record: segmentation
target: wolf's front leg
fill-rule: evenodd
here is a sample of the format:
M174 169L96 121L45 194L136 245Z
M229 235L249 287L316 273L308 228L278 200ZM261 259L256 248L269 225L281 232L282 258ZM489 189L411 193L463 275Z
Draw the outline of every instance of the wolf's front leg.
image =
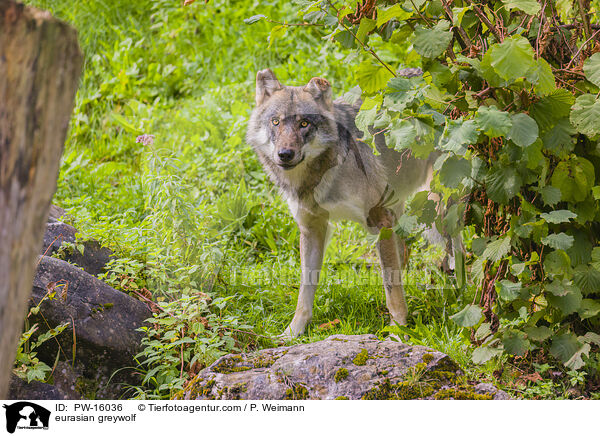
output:
M396 322L401 325L406 324L408 311L401 278L401 256L398 249L399 245L398 236L393 232L390 238L379 240L377 244L381 265L382 275L386 298L386 304L392 318L392 323Z
M314 298L322 265L327 235L328 220L322 217L316 218L312 217L309 219L305 219L298 223L300 228L301 281L295 314L292 321L282 335L283 338L289 339L303 334L312 317L312 313Z

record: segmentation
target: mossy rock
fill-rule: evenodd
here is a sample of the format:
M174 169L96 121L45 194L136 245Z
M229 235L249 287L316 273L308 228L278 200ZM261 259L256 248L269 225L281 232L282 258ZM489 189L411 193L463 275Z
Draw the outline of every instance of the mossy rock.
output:
M433 399L437 397L485 399L496 396L497 390L492 386L486 391L476 387L474 381L469 380L455 363L442 353L420 346L414 346L390 340L381 340L373 335L350 336L336 335L325 340L312 343L304 343L243 354L233 354L222 357L199 373L200 378L197 382L186 385L184 399L206 399L215 397L225 399L301 400L306 399Z
M286 390L285 398L289 400L303 400L308 399L309 395L308 389L304 385L300 384L296 384Z
M376 384L376 386L364 395L361 399L368 400L408 400L425 398L431 396L434 392L434 388L429 384L425 382L418 382L412 383L405 381L394 383L388 378L385 378L384 380Z
M461 389L453 388L443 389L437 392L433 397L437 400L445 400L449 399L460 400L491 400L493 399L492 395L488 394L480 394L476 393L472 387Z
M347 369L345 368L341 368L335 373L334 377L334 381L337 383L346 379L347 378L349 373Z
M363 348L355 357L353 360L353 363L358 366L364 366L369 358L369 356L368 352L366 348Z

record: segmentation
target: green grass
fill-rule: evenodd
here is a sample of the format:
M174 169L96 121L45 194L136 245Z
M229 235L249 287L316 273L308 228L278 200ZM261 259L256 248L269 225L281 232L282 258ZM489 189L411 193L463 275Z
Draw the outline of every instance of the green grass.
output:
M325 44L313 29L293 29L269 46L270 24L263 21L248 26L243 19L260 13L278 20L295 20L293 7L282 2L224 1L197 2L187 8L174 1L28 1L48 10L77 27L86 63L62 163L55 202L66 209L83 238L96 238L122 258L104 278L118 287L117 274L128 274L135 285L120 286L126 291L147 287L158 301L178 316L175 325L165 317L157 331L149 335L146 354L140 357L148 371L144 386L134 387L139 398L169 398L182 388L185 379L179 379L178 353L171 344L185 332L194 342L186 345L187 369L197 360L204 365L228 351L278 345L271 337L280 334L293 317L300 274L297 228L278 192L267 180L251 148L244 141L246 122L253 105L255 71L270 66L284 83L301 85L317 74L330 79L338 96L355 85L336 45ZM373 244L355 224L338 224L328 251L321 284L316 297L313 322L299 342L315 341L333 334L389 334L389 322ZM409 336L410 342L426 345L447 353L470 372L491 374L498 366L474 367L470 360L470 339L448 317L474 298L471 289L458 290L454 279L439 272L440 250L416 241L405 281L411 315L409 326L394 332ZM198 309L195 304L199 292L209 293L213 300ZM145 146L134 141L142 133L154 135L154 144ZM209 318L213 331L227 332L224 336L209 335L201 322ZM319 327L330 322L331 328Z

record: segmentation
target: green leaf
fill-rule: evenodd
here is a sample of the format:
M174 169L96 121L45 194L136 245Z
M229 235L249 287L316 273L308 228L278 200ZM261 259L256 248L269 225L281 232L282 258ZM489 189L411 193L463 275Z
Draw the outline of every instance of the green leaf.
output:
M571 108L575 100L573 95L568 90L561 88L557 89L533 104L530 111L530 115L535 119L539 127L543 132L553 127L556 122L560 119L569 116Z
M507 236L507 237L500 238L495 241L489 243L484 251L482 257L487 260L493 263L500 260L505 257L509 253L511 246L511 238Z
M474 254L478 257L482 256L485 249L487 245L487 241L486 238L473 238L472 243L472 250Z
M549 293L545 295L547 300L553 307L559 308L562 313L565 316L575 312L580 308L582 299L581 291L574 286L570 286L564 289L568 291L566 295L560 296L553 295Z
M483 280L485 271L485 260L481 258L477 258L473 263L471 267L471 275L473 282L477 284L478 285L480 285Z
M592 332L587 332L582 338L581 335L578 339L586 343L592 343L598 346L600 346L600 335L596 333Z
M413 215L410 215L405 213L399 218L394 230L397 233L402 237L406 238L415 232L418 226L417 217Z
M579 202L584 201L588 196L595 181L595 173L593 164L584 158L579 157L575 157L567 161L562 161L556 167L551 178L551 185L561 190L561 197L562 201Z
M436 130L432 116L428 115L421 115L411 119L414 123L417 135L416 138L416 142L412 144L411 149L414 157L421 159L427 159L433 151L435 146L434 141Z
M588 80L600 88L600 53L595 53L586 60L583 65L583 69L587 79Z
M512 265L511 266L511 272L514 276L518 276L522 274L524 272L527 265L527 263L523 262L521 263L516 263Z
M571 18L575 3L571 0L557 0L555 4L556 9L559 14L560 18L565 22L567 22Z
M243 20L245 24L253 24L265 18L266 18L266 16L261 14L262 15L255 15L250 17Z
M585 363L582 357L584 355L589 358L590 345L586 343L581 346L564 365L572 370L577 370L583 367Z
M496 165L490 169L485 178L486 190L490 199L501 204L507 204L509 200L513 198L519 191L522 184L522 179L515 168Z
M528 146L524 148L523 158L522 161L528 169L536 169L540 167L544 168L547 164L547 160L542 151L542 141L538 137L533 143ZM531 174L530 172L525 174Z
M491 327L491 323L487 322L483 322L477 329L475 333L475 339L479 340L483 340L490 336L492 334Z
M549 94L556 89L555 79L550 65L543 57L536 60L536 66L528 72L527 79L534 84L534 90L537 95L544 96Z
M547 213L540 214L540 217L544 219L549 223L557 224L567 222L571 219L578 217L576 214L568 210L558 210Z
M562 275L569 274L571 266L571 262L570 258L565 251L561 250L556 250L547 254L544 259L544 268L547 274Z
M569 294L575 292L571 282L567 280L554 280L545 286L545 290L555 296L564 296Z
M438 215L436 208L436 202L428 199L428 191L424 190L417 193L410 202L410 206L411 214L415 215L418 219L418 222L422 224L430 225L434 222Z
M600 271L592 267L580 265L575 270L573 278L574 282L581 290L585 294L597 293L600 289Z
M472 357L472 361L476 364L482 364L488 361L494 357L498 356L502 354L502 350L498 348L487 346L481 346L473 351Z
M542 197L542 199L546 205L552 206L558 203L561 199L561 193L559 189L555 187L549 185L544 187L539 190Z
M356 41L352 33L346 30L343 30L338 32L332 37L339 42L342 47L348 49L355 48L356 46Z
M522 288L520 283L515 283L505 279L497 283L498 294L502 300L508 301L512 301L518 298L520 294Z
M591 266L597 270L598 271L600 271L600 246L599 248L598 246L593 248L591 256L592 257L592 261Z
M570 118L571 122L579 132L591 137L593 137L600 134L600 99L591 94L583 94L577 98L572 108Z
M541 242L545 245L549 246L552 248L559 250L565 250L569 249L572 245L575 238L562 232L557 234L551 234L546 237L541 239Z
M538 138L539 132L537 123L530 117L526 114L520 113L512 116L512 127L507 137L507 138L511 140L516 144L522 147L526 147L532 144Z
M567 118L563 118L558 120L554 127L545 134L543 138L543 143L545 148L550 151L556 156L562 159L566 158L570 152L574 149L575 138L572 136L575 135L576 131L572 126Z
M358 129L364 132L369 132L369 128L374 122L377 116L378 110L376 106L372 108L367 110L361 110L357 115L355 121L356 125Z
M44 382L45 380L46 373L50 372L52 368L43 362L37 362L33 367L27 370L27 379L28 383L34 380L40 381Z
M268 48L270 48L274 42L284 36L287 31L288 27L283 25L277 25L279 26L274 26L271 30L268 40L269 41Z
M124 129L129 133L136 135L141 135L142 131L138 129L132 124L123 116L117 113L114 112L110 114L111 119Z
M464 178L469 176L471 172L471 166L470 161L456 156L452 156L445 160L439 172L440 182L445 186L451 189L454 189L458 187L463 179Z
M550 353L562 363L566 363L581 347L581 345L574 334L570 333L566 333L561 335L555 336L552 341L552 345L550 349Z
M462 327L472 327L478 324L482 317L482 310L479 306L473 305L468 305L457 313L449 317L457 324Z
M467 6L469 7L453 7L452 9L453 23L455 26L460 26L462 25L462 21L464 17L467 12L473 10L472 6Z
M392 229L386 227L382 227L379 232L378 238L377 240L379 241L389 239L392 237L393 233Z
M502 1L508 10L517 9L522 11L529 15L536 15L541 9L540 5L537 1L533 0L502 0Z
M371 94L385 88L387 83L393 76L390 71L378 64L375 64L369 61L365 61L357 67L355 74L356 74L356 79L361 89L365 92Z
M413 123L407 120L401 120L399 123L395 124L389 134L391 141L390 145L397 150L407 149L415 140L417 133Z
M364 44L366 40L367 36L369 32L376 28L376 21L371 19L366 18L362 18L360 22L359 28L356 34L357 39Z
M473 156L471 159L472 172L471 173L471 179L475 182L481 184L485 183L485 178L487 175L487 165L485 161L477 156ZM475 186L474 184L471 186Z
M492 138L501 136L505 136L511 131L512 125L512 121L509 112L500 111L495 107L491 106L489 107L483 106L478 109L475 120L478 128L487 135Z
M422 56L428 58L435 58L445 51L452 38L452 32L448 30L450 23L445 20L440 20L433 29L420 26L417 26L414 33L415 37L413 44L416 52Z
M587 343L582 344L574 334L570 333L565 333L565 334L558 336L553 339L551 348L550 349L551 354L566 366L574 371L584 366L584 362L582 356L584 355L589 357L590 345Z
M511 329L506 331L503 335L502 342L504 346L504 349L508 354L522 356L529 350L531 345L529 341L526 337L525 333L520 331Z
M587 233L582 230L573 229L574 242L572 247L566 253L572 258L572 265L577 267L579 269L583 268L588 269L587 265L591 260L592 244Z
M524 77L529 70L536 67L533 49L527 39L519 35L515 35L507 38L500 44L495 44L485 53L484 58L489 56L489 60L490 64L498 75L503 79L511 82L520 77Z
M552 330L545 326L541 326L539 327L529 327L525 328L525 332L527 335L528 339L539 342L544 341L552 335Z
M453 205L449 208L443 220L443 226L445 230L448 234L452 236L456 236L460 230L464 227L464 219L463 221L465 207L465 203L461 202Z
M405 11L400 4L396 4L386 9L377 8L377 21L376 26L380 27L384 24L393 19L396 19L400 21L405 20L413 15L411 14L413 13Z
M460 155L465 155L467 151L467 145L476 143L479 134L474 120L470 120L463 122L459 120L448 120L447 124L440 142L440 149L450 151Z
M578 309L578 313L581 319L583 320L594 317L600 313L600 303L592 299L583 299L580 308Z

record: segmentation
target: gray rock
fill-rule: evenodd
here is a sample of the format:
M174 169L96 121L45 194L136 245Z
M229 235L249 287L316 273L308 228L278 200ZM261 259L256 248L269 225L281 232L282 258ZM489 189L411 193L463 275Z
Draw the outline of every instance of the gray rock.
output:
M53 385L64 395L65 399L74 400L79 400L83 399L83 394L82 390L85 385L85 379L81 373L71 366L71 364L64 361L59 361L53 373Z
M81 380L77 383L99 388L102 384L100 378L107 379L119 368L135 366L133 357L140 351L140 343L143 333L136 331L151 314L146 304L114 289L91 275L72 265L59 259L41 256L34 282L31 305L36 306L43 299L40 305L40 314L30 316L30 324L38 323L39 329L38 334L63 323L69 323L68 327L54 340L46 341L37 351L40 358L46 362L53 362L59 352L61 360L70 360L70 365L75 367L75 373L70 379L83 377L88 379L84 384ZM120 371L113 381L117 384L136 381L131 371ZM107 391L106 396L111 397L118 396L117 389L113 392ZM49 293L55 293L53 298L43 298ZM75 354L74 365L72 359L73 348ZM76 338L74 347L73 340L74 333ZM69 396L72 389L66 389Z
M8 400L63 400L68 399L55 386L37 381L27 382L14 375L11 375L9 386Z
M491 383L478 383L474 388L475 392L479 394L489 394L494 395L494 400L510 400L511 398L506 392L498 389Z
M335 335L320 342L268 349L248 354L230 354L219 359L199 373L185 388L180 398L189 399L259 399L272 400L295 399L491 399L498 397L498 390L492 387L486 394L478 394L457 365L445 354L420 346L412 346L388 339L380 340L372 335L351 336Z
M113 254L111 250L102 246L96 241L91 240L83 242L83 253L76 248L64 248L60 250L61 246L65 243L75 244L77 231L74 227L59 221L49 222L45 232L42 253L51 256L59 252L62 259L79 266L92 275L96 275L103 272L107 263L113 258Z
M49 210L48 223L60 221L60 220L65 214L65 210L53 204L51 204Z

